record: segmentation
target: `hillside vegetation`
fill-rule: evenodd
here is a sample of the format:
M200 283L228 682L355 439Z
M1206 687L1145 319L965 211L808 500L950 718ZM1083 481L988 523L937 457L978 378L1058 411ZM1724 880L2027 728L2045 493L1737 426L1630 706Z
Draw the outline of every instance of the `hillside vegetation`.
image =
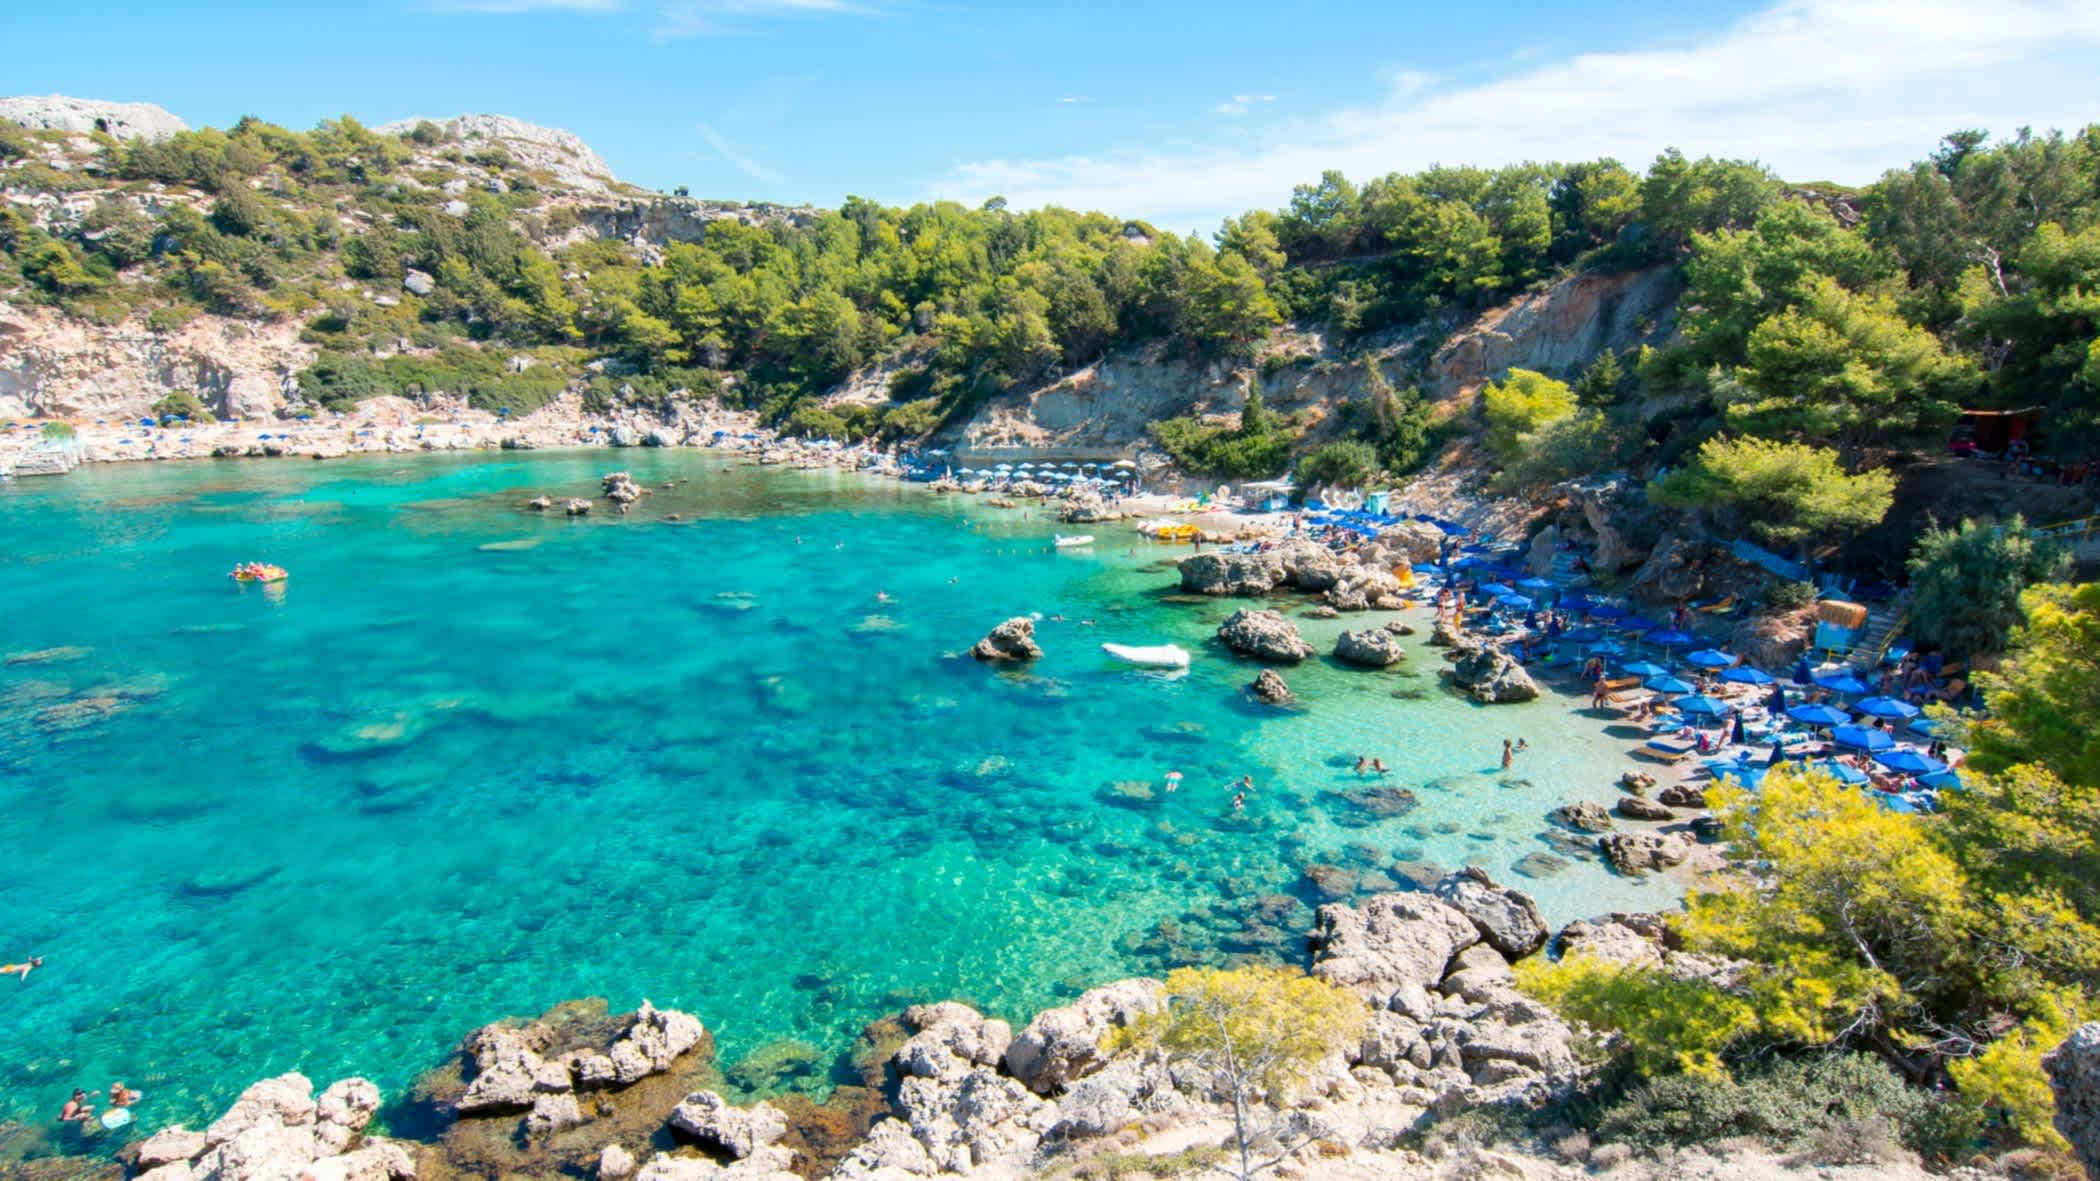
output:
M172 327L201 314L297 321L320 356L298 379L303 398L337 408L380 393L458 393L487 408L531 409L578 382L592 404L715 396L803 433L914 438L966 417L987 397L1145 341L1193 358L1250 363L1280 326L1318 333L1330 351L1413 325L1434 326L1577 270L1679 265L1686 285L1679 335L1665 348L1598 356L1583 374L1512 375L1525 399L1491 388L1489 440L1511 488L1622 466L1696 465L1718 435L1785 445L1777 461L1810 490L1943 433L1961 407L2046 407L2050 448L2081 457L2100 445L2093 289L2100 272L2100 127L2073 136L1952 134L1934 156L1862 190L1789 187L1758 164L1662 154L1641 174L1610 160L1488 169L1441 167L1354 183L1335 172L1297 189L1286 208L1229 218L1212 238L1184 237L1100 213L929 203L903 209L849 197L839 209L785 217L754 209L710 222L697 241L642 242L601 235L587 215L606 195L574 191L487 141L453 139L432 123L389 136L344 117L298 133L258 121L129 142L0 126L0 288L90 321ZM1416 392L1368 376L1345 438L1319 454L1312 471L1349 480L1408 470L1437 440ZM1276 474L1299 450L1292 421L1234 425L1182 420L1154 432L1191 469L1244 476ZM866 365L892 362L888 404L824 407L820 395ZM1713 503L1713 480L1679 489Z

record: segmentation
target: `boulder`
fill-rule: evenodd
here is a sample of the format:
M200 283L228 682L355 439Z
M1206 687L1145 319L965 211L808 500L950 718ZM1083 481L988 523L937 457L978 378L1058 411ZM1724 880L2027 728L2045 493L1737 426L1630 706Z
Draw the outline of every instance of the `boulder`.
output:
M1708 587L1707 567L1714 559L1717 547L1704 540L1674 536L1664 537L1625 584L1625 594L1654 602L1683 602L1700 597Z
M941 1170L966 1174L1003 1158L1022 1158L1033 1153L1043 1135L1057 1120L1057 1107L1033 1094L1015 1080L980 1065L954 1080L919 1077L905 1077L898 1088L898 1106L903 1110L914 1138L923 1146L931 1163Z
M321 1158L296 1175L300 1181L413 1181L416 1175L415 1161L401 1145L387 1141L378 1141L346 1154ZM267 1181L258 1176L252 1181Z
M904 1025L914 1033L892 1058L900 1073L914 1077L953 1081L975 1067L991 1067L1000 1064L1012 1041L1011 1027L1004 1021L987 1019L967 1006L950 1002L909 1007L901 1016Z
M535 511L545 511L553 507L553 499L545 494L532 499L527 502L527 507Z
M1002 1057L1006 1070L1031 1090L1047 1096L1100 1069L1108 1060L1102 1044L1109 1033L1160 1007L1164 1002L1164 986L1156 979L1136 977L1084 992L1073 1004L1039 1012L1013 1039Z
M1465 644L1455 648L1456 655L1451 672L1453 681L1478 701L1489 704L1523 702L1536 699L1540 692L1537 685L1519 663L1500 647L1486 644Z
M1599 846L1614 868L1621 873L1632 876L1681 864L1691 855L1691 845L1681 835L1673 833L1636 832L1609 834L1599 838Z
M1468 645L1469 641L1447 619L1438 618L1433 625L1431 636L1428 642L1431 647L1456 648Z
M1405 658L1405 652L1394 634L1382 627L1355 631L1344 631L1338 636L1334 650L1335 659L1354 665L1380 668L1396 664Z
M587 515L591 510L591 501L572 497L567 500L565 506L565 514L572 517Z
M1697 784L1687 783L1678 783L1665 788L1660 792L1657 798L1660 803L1671 808L1703 809L1709 806L1705 790Z
M641 497L646 491L625 471L617 471L602 477L601 483L604 495L615 503L623 505L630 504ZM621 443L615 442L615 446L632 446L636 443Z
M1295 539L1282 543L1273 553L1282 568L1285 583L1298 589L1311 592L1323 591L1335 586L1346 575L1343 560L1326 546L1304 539Z
M317 1119L316 1105L312 1097L312 1084L304 1075L293 1072L255 1083L243 1091L229 1110L206 1129L206 1148L217 1147L254 1128L264 1126L291 1127L310 1127Z
M607 1144L598 1157L596 1175L599 1181L623 1181L635 1172L637 1164L633 1154L619 1144Z
M1534 901L1524 892L1497 885L1485 871L1470 867L1442 879L1433 890L1436 896L1468 919L1488 946L1511 961L1527 956L1544 946L1550 933Z
M207 1146L205 1133L192 1131L178 1125L161 1130L141 1143L136 1153L136 1166L143 1171L179 1161L186 1163L203 1153Z
M1258 659L1284 663L1297 663L1314 655L1314 649L1301 635L1295 625L1276 611L1242 609L1234 612L1217 630L1217 638L1232 652Z
M1425 521L1407 520L1382 529L1376 537L1377 544L1387 550L1391 551L1410 565L1435 562L1441 553L1444 542L1444 533Z
M1554 525L1548 524L1530 540L1526 553L1526 568L1535 576L1544 578L1551 573L1561 538L1559 529Z
M2100 1022L2083 1024L2041 1060L2056 1098L2054 1125L2083 1163L2089 1177L2100 1178Z
M573 1092L541 1093L535 1097L532 1107L523 1120L523 1128L526 1136L531 1139L543 1138L553 1133L586 1122L580 1103Z
M1636 795L1643 795L1656 786L1657 781L1652 774L1637 770L1628 770L1622 774L1617 783L1623 789Z
M616 425L604 433L608 443L614 448L629 448L639 446L641 442L641 434L630 426Z
M1815 606L1811 604L1794 610L1761 612L1739 622L1730 634L1731 650L1741 655L1746 664L1766 668L1784 668L1794 663L1809 647L1813 639L1817 620Z
M667 427L654 427L644 433L642 441L643 446L653 448L677 447L682 440L678 432Z
M1621 816L1631 820L1648 821L1668 821L1674 819L1674 813L1663 802L1636 795L1624 795L1616 801L1615 810Z
M1274 551L1258 553L1198 553L1185 558L1178 565L1182 593L1216 596L1260 596L1272 593L1284 585L1286 576L1281 556Z
M1603 806L1591 801L1580 801L1551 810L1549 819L1573 829L1584 832L1606 832L1614 828L1611 819Z
M430 274L410 267L405 273L402 282L402 287L409 292L418 296L429 296L435 291L435 280Z
M1013 617L996 626L970 650L971 656L980 661L1032 661L1042 656L1042 651L1033 638L1034 622L1027 617Z
M833 1181L901 1181L905 1178L928 1176L935 1172L935 1167L924 1146L913 1136L910 1125L897 1118L883 1118L874 1124L860 1143L851 1149L832 1174Z
M381 1094L377 1085L363 1078L352 1077L338 1081L322 1091L316 1101L317 1135L327 1150L340 1153L367 1127L381 1103Z
M707 1034L699 1018L677 1010L658 1010L645 999L626 1033L608 1049L608 1056L613 1066L616 1084L625 1086L669 1070L677 1058L701 1043Z
M1144 1117L1189 1106L1189 1101L1176 1090L1171 1069L1162 1056L1126 1054L1112 1059L1101 1070L1073 1083L1057 1101L1055 1121L1049 1129L1050 1136L1072 1139L1100 1137L1120 1131Z
M1263 669L1249 686L1249 691L1258 701L1277 706L1288 706L1295 703L1295 698L1282 677L1272 669Z
M760 1149L776 1143L787 1131L786 1119L770 1104L761 1102L746 1108L737 1108L713 1091L702 1091L689 1095L675 1107L668 1121L672 1128L704 1145L716 1148L739 1160L749 1157Z
M1320 906L1309 942L1313 952L1312 974L1354 991L1376 1006L1385 1006L1405 983L1431 988L1443 979L1453 954L1480 941L1478 930L1467 916L1435 897L1395 893L1374 896L1353 907L1337 904Z
M1113 509L1097 494L1085 493L1067 500L1060 506L1058 514L1060 522L1082 524L1112 521L1121 519L1123 515L1120 511Z

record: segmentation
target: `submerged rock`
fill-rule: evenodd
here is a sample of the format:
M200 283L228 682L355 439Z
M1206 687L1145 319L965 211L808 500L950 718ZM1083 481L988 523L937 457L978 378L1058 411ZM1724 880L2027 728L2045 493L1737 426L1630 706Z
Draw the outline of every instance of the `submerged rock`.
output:
M1033 639L1034 623L1027 617L1013 617L996 626L970 650L971 656L980 661L1004 661L1023 662L1037 660L1042 654L1042 650Z
M1549 813L1549 819L1581 832L1608 832L1614 827L1609 815L1603 806L1591 801L1579 801L1555 809Z
M1238 654L1280 663L1298 663L1314 655L1314 650L1290 621L1276 611L1240 609L1232 614L1217 630L1217 637L1227 648Z

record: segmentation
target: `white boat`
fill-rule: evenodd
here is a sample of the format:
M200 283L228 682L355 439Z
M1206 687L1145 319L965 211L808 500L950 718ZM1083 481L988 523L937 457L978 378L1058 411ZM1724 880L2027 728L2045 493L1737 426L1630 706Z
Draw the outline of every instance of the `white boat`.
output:
M1055 535L1053 544L1058 548L1075 548L1093 544L1095 539L1092 535L1080 535L1068 537L1063 535Z
M1190 653L1176 645L1134 646L1104 643L1100 646L1109 656L1128 663L1150 667L1186 668L1190 663Z

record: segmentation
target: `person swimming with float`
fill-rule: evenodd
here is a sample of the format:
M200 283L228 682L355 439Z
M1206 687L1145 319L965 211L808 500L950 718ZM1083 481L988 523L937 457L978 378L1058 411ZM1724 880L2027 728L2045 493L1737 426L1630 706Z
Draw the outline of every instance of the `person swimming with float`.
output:
M43 956L30 957L25 962L0 965L0 975L15 975L25 980L30 972L44 963Z
M87 1100L87 1091L76 1088L62 1109L58 1117L59 1122L68 1123L79 1123L89 1121L94 1115L92 1104Z

